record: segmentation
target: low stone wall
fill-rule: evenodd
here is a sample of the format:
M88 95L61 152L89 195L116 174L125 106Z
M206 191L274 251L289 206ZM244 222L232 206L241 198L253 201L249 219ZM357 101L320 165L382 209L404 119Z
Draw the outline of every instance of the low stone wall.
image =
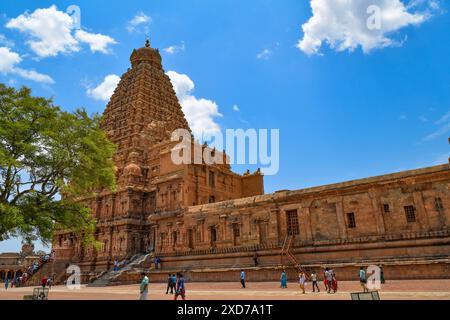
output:
M115 282L109 285L135 284L139 283L142 277L141 272L146 271L152 283L165 283L169 274L182 272L187 282L239 282L241 268L218 268L216 269L174 270L135 270L123 273ZM407 261L399 262L388 262L383 265L385 280L431 279L450 279L450 259L441 259L439 260ZM279 266L272 266L270 267L250 267L242 268L246 273L246 278L248 282L279 281L283 268ZM331 264L327 266L333 269L339 281L357 281L361 264ZM320 282L323 280L323 265L306 265L305 268L309 273L314 270L318 273ZM285 268L290 281L297 281L297 271L292 267Z

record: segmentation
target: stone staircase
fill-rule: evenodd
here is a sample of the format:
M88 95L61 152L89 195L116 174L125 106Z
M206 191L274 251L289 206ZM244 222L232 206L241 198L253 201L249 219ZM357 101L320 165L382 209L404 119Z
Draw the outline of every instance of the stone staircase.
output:
M105 272L101 273L95 280L87 285L87 287L101 287L115 285L123 284L120 279L122 275L126 273L139 271L144 269L146 264L148 260L153 258L154 253L150 253L146 254L137 255L133 256L126 265L126 266L117 271L112 270Z
M41 281L43 277L54 277L55 283L53 284L58 284L56 276L61 274L65 272L66 268L66 264L67 263L53 260L44 264L27 280L23 286L41 286Z

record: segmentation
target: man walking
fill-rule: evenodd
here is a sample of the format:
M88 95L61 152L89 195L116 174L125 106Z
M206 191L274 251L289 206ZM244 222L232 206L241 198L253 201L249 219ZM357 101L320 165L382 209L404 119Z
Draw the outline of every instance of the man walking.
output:
M299 284L303 294L306 294L305 290L306 278L305 274L302 270L299 275Z
M241 269L240 277L240 281L242 286L242 288L246 288L245 283L245 274L244 270Z
M185 282L184 278L182 274L178 273L177 276L178 276L178 280L177 280L175 293L174 300L177 300L179 295L180 297L181 295L182 300L185 300Z
M170 274L169 275L167 281L167 287L166 294L168 294L170 288L170 293L173 294L174 294L174 290L176 283L176 277L174 282L174 275Z
M147 300L148 296L148 293L149 279L145 273L142 273L143 278L140 285L140 300Z
M318 294L320 291L319 286L318 288L317 275L315 271L314 270L311 274L311 277L313 292L315 292L316 287L317 289Z
M328 290L326 291L329 293L331 293L332 286L333 280L333 270L327 267L325 273L325 274L327 285Z

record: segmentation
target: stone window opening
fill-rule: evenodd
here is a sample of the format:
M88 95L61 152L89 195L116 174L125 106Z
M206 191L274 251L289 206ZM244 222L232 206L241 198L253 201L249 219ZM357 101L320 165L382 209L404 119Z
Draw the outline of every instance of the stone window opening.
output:
M209 172L209 185L211 188L215 188L215 173L213 172Z
M442 204L442 199L440 197L436 197L435 200L435 206L437 211L440 211L444 209L443 202Z
M216 201L215 196L210 196L209 199L209 203L215 203Z
M356 228L356 223L355 214L352 212L348 213L347 214L347 220L348 228L352 229Z
M298 211L296 210L291 210L286 212L287 222L287 234L290 236L300 235L299 227L298 216Z
M390 205L385 203L384 205L383 203L383 209L384 213L388 214L389 212L390 214Z
M405 206L404 208L407 222L410 223L416 222L416 218L415 207L413 206Z

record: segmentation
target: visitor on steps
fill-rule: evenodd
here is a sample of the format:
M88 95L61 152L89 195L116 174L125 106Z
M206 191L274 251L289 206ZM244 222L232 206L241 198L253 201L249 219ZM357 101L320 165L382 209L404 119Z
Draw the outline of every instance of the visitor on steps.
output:
M287 276L285 270L283 270L281 274L281 288L287 288Z
M167 287L166 294L168 294L170 288L170 294L174 294L174 290L176 285L176 279L175 275L171 274L168 275L167 283ZM175 280L174 282L174 278L175 276Z
M319 294L320 290L318 286L317 275L315 271L314 270L311 274L311 276L312 286L313 292L316 292L315 288L316 289L317 287L317 293L318 291Z
M185 300L185 282L184 278L182 274L178 273L177 276L177 280L175 293L174 300L178 300L178 296L181 296L182 300Z
M148 293L149 279L145 273L140 274L143 278L140 285L140 295L139 299L142 300L147 300L148 296Z
M241 281L242 288L246 288L245 283L245 274L244 270L241 270L240 277L240 283Z
M114 272L118 271L118 267L119 269L118 264L117 258L115 261L114 259L114 266L113 270Z
M9 284L9 279L7 278L5 282L5 290L8 290Z

